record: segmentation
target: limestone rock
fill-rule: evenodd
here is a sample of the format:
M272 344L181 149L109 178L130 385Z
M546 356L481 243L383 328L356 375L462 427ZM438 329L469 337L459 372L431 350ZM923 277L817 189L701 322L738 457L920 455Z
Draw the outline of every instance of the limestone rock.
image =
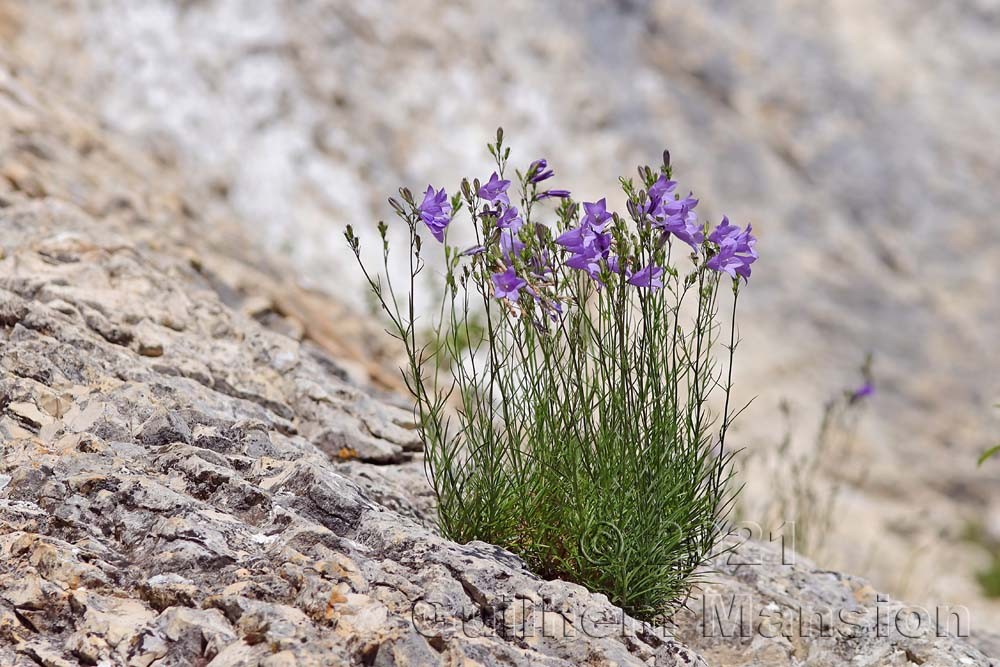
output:
M699 630L705 615L678 616L676 628L647 627L581 586L538 578L516 556L489 544L453 544L435 532L412 420L365 337L378 327L346 318L342 305L296 287L288 271L245 242L226 205L166 164L130 147L0 59L0 438L0 665L217 665L222 666L503 664L556 666L587 665L827 664L990 665L990 659L962 638L947 635L929 640L867 635L816 641L754 629L750 642L720 640ZM768 606L797 604L810 611L851 607L869 627L874 591L858 580L803 564L789 568L761 557L762 565L747 569L722 561L707 595L749 595ZM751 542L741 554L769 553Z
M120 220L121 207L100 204L115 184L131 183L136 200L171 199L171 193L146 190L133 170L152 167L122 147L107 145L94 128L7 73L2 127L19 129L47 151L17 151L27 140L4 137L4 159L21 166L11 172L39 185L7 191L0 218L5 253L0 263L0 645L1 664L234 665L446 664L466 660L489 665L504 658L520 665L647 664L664 645L695 663L696 655L667 638L582 638L574 624L591 607L608 618L620 613L607 600L570 584L540 581L515 558L490 546L450 544L428 528L432 522L410 414L353 383L327 351L308 338L290 337L225 303L238 289L205 277L214 256L212 238L175 238L187 223L182 208L136 205ZM531 633L545 618L512 616L511 596L521 591L558 609L550 637ZM412 622L428 600L444 602L442 632ZM74 132L87 136L86 152L73 141ZM401 462L398 474L385 472L384 464ZM197 267L190 260L196 249L204 253ZM527 639L513 630L526 625ZM85 173L87 186L73 187Z
M762 242L751 288L743 293L742 358L736 369L737 401L757 400L735 425L732 437L751 452L778 442L774 417L782 400L791 400L800 419L793 446L806 448L825 401L854 382L864 354L874 352L877 390L851 455L823 468L824 482L849 484L842 511L854 517L831 530L831 567L862 572L901 596L975 604L986 621L1000 628L1000 605L980 594L974 577L982 555L961 540L955 515L982 515L997 498L998 467L977 470L968 463L997 441L1000 378L995 340L1000 314L1000 226L990 224L1000 206L1000 126L993 117L1000 106L996 0L958 2L836 0L820 4L789 0L693 3L664 0L227 0L112 2L7 0L0 18L5 44L27 71L94 107L102 122L136 140L154 159L198 174L214 195L197 203L199 214L222 201L242 214L246 232L296 264L295 274L362 306L361 278L338 234L347 222L372 239L376 221L393 215L383 199L398 187L455 186L462 176L486 177L493 167L481 144L503 123L520 164L545 155L556 170L556 182L589 200L614 193L617 177L671 149L682 186L695 189L705 219L752 222ZM272 288L246 294L246 262L194 261L225 303L288 335L368 354L334 354L337 372L390 385L395 374L368 362L384 336L348 336L363 318L327 317L317 295L289 289L280 273ZM116 330L104 322L99 304L77 310L105 335L154 354L162 347L172 372L269 401L261 386L228 376L227 368L153 342L142 318ZM59 144L36 134L20 141L28 158L3 164L4 181L31 198L49 195L79 201L91 176L82 171L60 184L47 177ZM329 413L302 431L333 455L398 461L401 449L377 438L354 438L354 426ZM95 204L112 216L137 218L135 184L126 178ZM750 469L747 503L772 495L766 471ZM14 128L29 125L37 115L18 103L8 113ZM69 258L82 250L66 238L45 252ZM138 220L132 233L159 230L155 223ZM182 322L179 300L170 317Z

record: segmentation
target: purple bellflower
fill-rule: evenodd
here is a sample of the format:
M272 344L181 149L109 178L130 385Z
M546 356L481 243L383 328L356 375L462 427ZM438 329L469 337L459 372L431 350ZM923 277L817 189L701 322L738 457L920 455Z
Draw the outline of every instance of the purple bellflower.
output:
M567 198L571 195L569 190L552 189L551 190L547 190L535 196L535 200L537 201L555 197L556 198Z
M496 224L499 229L508 229L517 232L523 224L523 221L518 214L517 209L512 206L506 206L496 218Z
M665 197L657 202L656 206L651 214L654 226L659 228L666 234L672 234L692 247L696 252L704 240L704 235L702 226L698 224L697 215L694 210L699 201L690 195L685 198L676 200L671 197Z
M664 272L663 268L651 264L631 274L627 280L631 284L637 287L648 288L655 290L663 287L662 277Z
M592 279L598 279L601 269L601 255L590 255L578 254L570 257L565 263L566 266L576 269L586 271Z
M512 229L503 229L500 233L499 245L504 261L508 264L512 262L514 257L519 256L525 248L524 242L520 239L516 231Z
M420 217L430 230L432 234L439 242L443 242L445 230L450 222L451 216L451 206L444 188L436 192L432 186L428 185L424 198L418 209Z
M509 301L517 301L520 294L520 290L528 285L526 281L518 277L513 266L509 266L504 272L499 273L495 273L491 276L494 287L494 294L497 299L506 299Z
M497 172L493 172L489 181L479 188L478 195L489 202L500 203L506 205L510 204L509 198L507 192L511 182L507 180L500 179Z
M704 235L693 209L697 206L698 200L689 195L682 199L675 199L673 194L677 184L663 175L649 188L643 212L654 226L662 230L665 237L673 234L697 251L704 240Z
M718 244L718 252L709 259L706 266L710 269L726 274L735 279L741 276L746 282L751 274L751 265L758 257L755 247L756 239L752 234L752 226L748 225L745 231L730 223L727 216L722 221L709 236L709 241Z
M585 212L585 216L582 223L597 232L604 232L612 218L612 214L606 210L606 199L602 198L597 202L590 203L584 202L583 205Z
M606 201L603 199L597 202L584 203L585 216L581 221L580 226L566 231L556 239L556 243L567 249L573 255L566 261L566 265L572 268L586 271L594 280L599 276L603 262L608 258L612 235L603 232L612 216L606 210Z
M869 380L864 382L861 386L857 388L850 394L849 403L853 404L874 394L875 392L874 383Z
M543 158L532 162L528 170L529 178L529 182L536 184L548 179L552 177L554 174L553 170L547 168L547 160Z
M670 195L672 194L677 185L676 181L668 180L665 175L661 175L657 181L650 187L647 193L647 200L648 212L651 212L659 207L661 203Z
M484 245L477 245L469 248L465 250L460 254L463 256L474 256L479 255L485 253L487 249Z

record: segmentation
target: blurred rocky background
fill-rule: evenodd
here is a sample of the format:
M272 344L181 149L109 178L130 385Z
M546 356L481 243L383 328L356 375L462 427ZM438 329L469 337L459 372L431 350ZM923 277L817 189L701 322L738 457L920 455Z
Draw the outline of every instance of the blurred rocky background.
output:
M826 400L860 383L857 367L872 352L876 393L867 400L853 435L822 455L813 491L821 507L835 500L819 565L867 576L877 587L918 603L968 604L975 627L997 627L1000 608L980 574L1000 567L1000 461L976 469L977 454L1000 439L1000 297L1000 151L1000 4L992 0L809 3L789 0L683 2L620 0L474 2L470 0L5 0L0 3L0 38L27 74L95 111L108 128L128 136L154 159L210 187L217 205L238 211L248 240L291 259L303 281L363 311L358 278L340 237L347 222L368 230L391 213L383 199L399 185L455 187L461 176L490 173L484 143L503 124L522 164L544 155L557 170L557 182L588 201L613 191L619 176L671 149L678 179L702 198L702 214L755 225L762 255L742 303L738 396L755 401L733 434L746 449L744 518L761 523L774 491L800 472L764 464L759 452L775 451L786 430L783 402L792 414L788 459L810 457Z

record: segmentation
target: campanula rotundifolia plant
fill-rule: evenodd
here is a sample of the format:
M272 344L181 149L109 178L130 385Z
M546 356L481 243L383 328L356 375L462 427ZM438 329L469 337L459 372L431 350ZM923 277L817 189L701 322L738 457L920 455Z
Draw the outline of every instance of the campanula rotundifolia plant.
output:
M380 223L383 266L374 272L361 261L360 240L350 226L345 233L369 284L406 351L405 382L412 396L442 533L456 541L482 540L510 549L541 574L582 583L643 620L657 619L673 610L716 545L733 498L732 455L725 438L736 412L730 405L735 334L735 303L758 255L751 227L741 228L724 218L713 228L697 217L698 198L679 189L666 151L660 168L639 167L637 179L619 179L627 202L624 214L610 210L606 198L577 203L567 190L549 187L555 171L541 158L520 171L508 166L509 151L500 129L489 149L497 168L487 179L464 180L453 194L429 185L421 197L404 188L389 202L409 232L409 247L399 254L390 251L386 223ZM417 312L413 298L431 252L440 253L443 300L430 312ZM389 278L389 265L408 262L410 281L401 291ZM453 244L448 236L456 225L469 224L475 244ZM733 320L719 320L719 298L732 298ZM707 405L715 393L723 410L717 415Z

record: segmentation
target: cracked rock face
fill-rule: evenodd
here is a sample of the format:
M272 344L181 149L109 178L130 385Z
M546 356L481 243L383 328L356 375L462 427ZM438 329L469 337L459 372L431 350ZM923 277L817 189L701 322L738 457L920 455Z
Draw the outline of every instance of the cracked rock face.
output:
M241 237L224 207L165 165L151 161L13 73L10 64L0 61L0 439L0 665L270 666L327 665L782 665L990 665L990 659L963 639L952 636L879 636L877 594L861 580L817 569L806 561L787 566L763 546L745 544L739 562L725 557L672 629L643 627L598 595L570 583L539 579L515 556L489 544L454 545L436 533L417 440L405 402L391 391L391 372L381 384L369 326L330 300L300 290ZM784 632L775 612L795 606L808 618L846 609L853 623L838 623L830 638ZM732 608L733 595L769 610L766 624L755 614L747 636L723 636L713 629L718 600ZM375 377L378 389L357 383L356 377Z
M2 664L24 657L47 664L188 665L210 660L212 665L395 664L423 665L506 659L513 664L642 664L663 652L697 658L669 639L601 637L580 641L564 637L585 616L612 620L621 612L577 585L540 581L511 555L489 545L452 545L410 518L427 521L426 510L359 465L398 463L411 457L416 441L404 411L371 398L314 359L323 353L228 310L190 265L140 250L125 237L106 232L99 222L59 204L37 201L11 205L2 212L6 256L0 263L0 311L4 312L0 385L3 489L0 493L0 627ZM515 601L525 599L561 620L539 636L507 640L493 629L514 623ZM148 336L157 339L159 355L148 355ZM349 448L355 467L337 464Z
M984 595L975 578L989 557L962 539L966 517L980 518L995 543L1000 540L1000 467L977 469L971 464L1000 432L1000 361L995 340L1000 321L1000 226L993 223L1000 205L1000 72L999 7L995 0L870 0L718 2L627 0L8 0L0 4L0 36L24 66L64 93L86 101L107 125L139 142L144 152L185 166L217 191L205 204L222 198L244 215L247 233L295 261L298 275L361 304L363 281L339 235L346 222L373 239L375 221L393 216L383 197L399 187L455 186L463 176L486 178L492 169L482 145L502 123L513 144L516 165L545 155L556 170L556 183L591 201L605 195L621 211L615 178L671 149L683 187L695 190L703 219L753 223L761 253L750 288L741 294L743 353L734 373L739 403L757 397L732 432L749 453L776 447L782 435L774 417L785 400L797 415L793 447L806 456L825 402L853 384L866 353L874 353L877 391L851 454L821 467L826 487L850 484L836 512L852 516L828 531L829 552L812 554L826 567L863 572L885 590L925 603L943 599L977 607L985 622L1000 628L1000 604ZM747 458L746 514L763 523L773 492L763 457ZM323 318L284 319L281 313L302 312L299 301L274 309L255 297L239 307L294 336L300 327L314 331ZM39 174L36 163L9 163L3 175L28 194L79 193ZM346 425L330 422L327 432L315 435L326 449L343 450ZM360 453L391 459L399 455L376 438ZM139 331L142 349L154 356L163 346L150 331ZM123 180L115 214L136 189ZM90 312L83 314L112 336L120 335ZM358 357L335 355L344 371ZM185 372L202 375L206 370L191 360ZM226 280L212 280L228 304Z
M0 217L0 665L283 665L584 664L702 664L696 654L665 636L583 635L582 619L621 619L621 611L577 585L539 580L514 556L489 545L458 546L436 535L409 412L358 387L344 368L360 361L335 358L285 315L262 323L239 306L254 299L223 278L208 238L174 241L178 231L206 223L184 217L188 205L149 204L137 170L155 167L92 136L86 153L69 140L88 129L85 122L61 119L33 90L7 73L3 110L5 173L21 170L23 180L7 179ZM106 207L107 187L134 182L133 203ZM61 180L87 172L84 188ZM101 174L92 171L97 159L108 161Z

